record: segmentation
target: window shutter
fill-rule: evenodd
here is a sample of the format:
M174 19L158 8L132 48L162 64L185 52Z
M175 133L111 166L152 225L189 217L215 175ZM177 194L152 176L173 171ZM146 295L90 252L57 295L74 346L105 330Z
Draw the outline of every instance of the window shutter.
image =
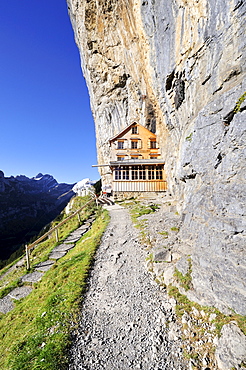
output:
M148 149L152 148L151 147L151 141L149 139L147 145Z
M138 140L138 149L141 149L142 147L142 140Z

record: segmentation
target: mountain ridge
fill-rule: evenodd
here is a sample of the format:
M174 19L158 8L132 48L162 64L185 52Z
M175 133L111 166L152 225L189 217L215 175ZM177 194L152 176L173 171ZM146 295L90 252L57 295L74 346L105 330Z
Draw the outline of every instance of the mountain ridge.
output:
M21 244L25 243L32 237L40 232L43 227L57 216L75 193L72 190L74 184L59 184L52 175L39 173L33 179L23 175L5 177L2 170L0 173L0 259L4 260L8 258L13 252L19 248Z

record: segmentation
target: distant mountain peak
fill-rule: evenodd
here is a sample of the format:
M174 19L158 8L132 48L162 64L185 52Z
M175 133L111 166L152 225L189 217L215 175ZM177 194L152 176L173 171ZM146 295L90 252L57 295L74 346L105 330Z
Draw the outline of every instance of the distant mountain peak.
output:
M45 225L55 218L67 204L71 197L75 194L72 190L73 184L59 184L52 175L39 173L35 177L29 178L23 175L19 175L15 177L12 176L8 178L4 177L4 173L0 171L0 259L7 259L12 252L24 241L29 241L30 233L37 234L41 229Z
M38 173L34 178L36 180L37 180L43 177L44 175L42 173Z

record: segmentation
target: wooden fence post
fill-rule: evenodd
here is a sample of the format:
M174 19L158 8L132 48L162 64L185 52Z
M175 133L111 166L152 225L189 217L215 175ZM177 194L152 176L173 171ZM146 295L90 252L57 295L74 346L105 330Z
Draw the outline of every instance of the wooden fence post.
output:
M81 218L79 212L78 214L78 220L80 224L81 222Z
M56 241L59 242L58 227L55 231L56 235Z
M96 203L98 209L98 198L96 196Z
M55 228L53 228L40 237L33 243L29 245L29 247L28 249L26 245L26 254L27 258L28 268L30 268L30 255L29 251L32 249L43 240L48 237L55 231L56 235L56 241L59 242L58 227L62 226L64 224L70 219L75 216L78 212L77 210L76 212L69 216L64 220L59 223ZM82 206L79 210L79 212L86 207L92 202L96 199L97 206L98 208L98 202L97 198L94 198Z
M30 257L29 252L28 245L25 246L26 250L26 256L27 270L30 270Z

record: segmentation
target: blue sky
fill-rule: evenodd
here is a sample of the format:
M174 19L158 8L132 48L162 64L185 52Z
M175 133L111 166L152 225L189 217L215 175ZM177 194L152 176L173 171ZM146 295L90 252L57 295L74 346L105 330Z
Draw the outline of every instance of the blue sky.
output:
M99 176L97 169L90 167L96 163L95 131L93 119L90 109L87 88L81 71L79 54L68 14L66 0L0 0L0 169L8 176L15 176L20 174L32 177L40 172L52 174L59 182L74 183L86 177L96 180Z

